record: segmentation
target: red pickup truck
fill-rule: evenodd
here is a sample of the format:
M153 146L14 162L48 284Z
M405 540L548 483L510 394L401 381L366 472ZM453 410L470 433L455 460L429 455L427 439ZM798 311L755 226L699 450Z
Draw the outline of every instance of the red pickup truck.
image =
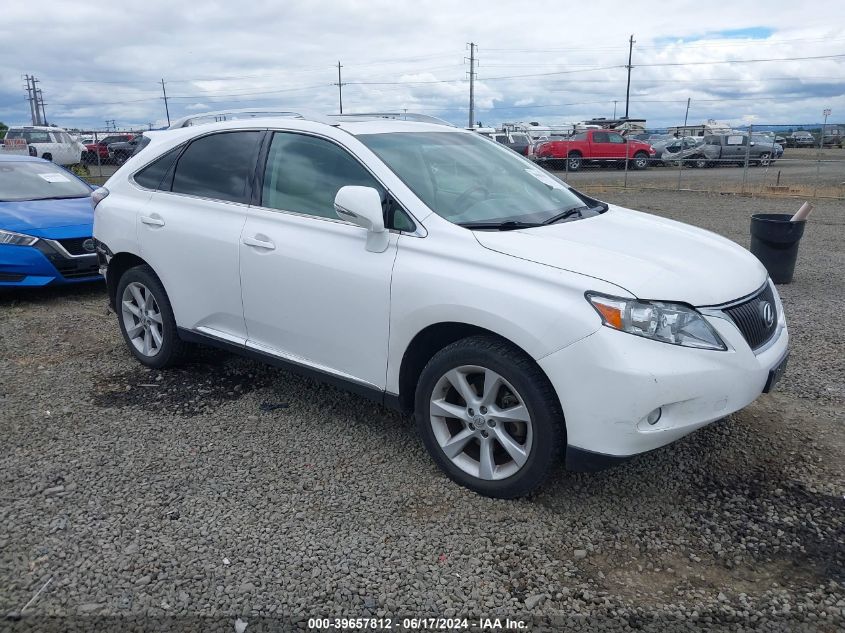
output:
M633 139L627 139L617 132L606 130L588 130L565 140L551 141L538 146L535 151L535 160L539 163L544 163L554 168L565 168L569 171L578 171L585 162L597 161L623 163L627 158L632 169L646 169L655 154L655 150L647 143Z

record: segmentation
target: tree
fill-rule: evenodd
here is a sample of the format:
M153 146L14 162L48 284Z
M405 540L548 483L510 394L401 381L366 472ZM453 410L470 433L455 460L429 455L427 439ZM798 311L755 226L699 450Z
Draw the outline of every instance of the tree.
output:
M8 126L2 122L0 122L0 139L6 138L5 137L6 131L8 130Z

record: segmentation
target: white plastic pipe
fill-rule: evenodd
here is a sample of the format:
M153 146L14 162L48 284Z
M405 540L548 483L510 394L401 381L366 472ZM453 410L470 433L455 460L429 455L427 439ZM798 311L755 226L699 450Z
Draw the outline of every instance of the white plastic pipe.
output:
M796 214L791 218L790 222L796 222L806 220L810 214L814 207L808 202L805 202L800 208Z

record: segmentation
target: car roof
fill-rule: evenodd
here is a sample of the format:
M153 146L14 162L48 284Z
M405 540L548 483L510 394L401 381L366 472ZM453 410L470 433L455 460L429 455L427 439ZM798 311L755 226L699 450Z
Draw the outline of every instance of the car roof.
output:
M35 162L48 163L52 162L44 159L30 156L26 154L18 154L7 152L0 152L0 162Z
M43 126L21 125L12 125L7 129L12 130L26 130L49 131L66 131L64 128L51 126Z
M473 132L456 127L426 122L406 121L391 119L382 119L362 121L333 121L327 122L289 117L256 117L218 122L169 130L157 131L153 134L149 134L150 138L189 139L209 132L244 129L269 129L314 131L331 127L343 130L353 135L398 132L445 132L475 134Z

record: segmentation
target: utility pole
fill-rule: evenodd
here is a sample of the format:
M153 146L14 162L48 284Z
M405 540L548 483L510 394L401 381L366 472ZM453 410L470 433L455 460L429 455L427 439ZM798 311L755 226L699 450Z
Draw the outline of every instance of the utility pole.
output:
M337 83L333 84L338 86L339 94L339 114L343 114L342 91L342 87L345 85L342 81L341 70L342 66L339 60L337 66L338 75L338 79Z
M40 113L41 125L47 126L48 124L46 115L45 104L43 99L43 95L40 88L35 90L36 96L36 109L37 111L40 105ZM38 80L33 77L33 88L38 81Z
M40 113L36 114L35 95L31 83L32 77L27 74L25 77L26 82L27 98L30 108L32 125L40 125Z
M475 68L475 51L477 47L473 42L469 42L470 52L470 59L469 57L470 64L469 79L470 83L469 106L468 127L472 129L475 125L474 120L474 90Z
M163 98L166 111L168 125L169 127L171 123L167 98L164 79L162 77L161 83L163 94Z
M614 107L613 112L613 117L614 121L616 119L617 107L618 100L613 100Z
M629 115L629 106L630 88L632 63L632 51L633 45L635 41L632 34L629 40L629 55L627 67L627 81L626 94L625 117L627 119Z
M689 109L690 108L691 98L688 98L685 115L684 123L684 127L686 127L687 126Z

